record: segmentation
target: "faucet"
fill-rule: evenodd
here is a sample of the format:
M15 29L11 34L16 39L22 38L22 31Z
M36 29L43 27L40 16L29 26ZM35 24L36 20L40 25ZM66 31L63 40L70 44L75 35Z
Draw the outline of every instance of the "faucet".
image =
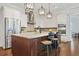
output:
M39 33L41 33L41 29L39 25L38 27L39 31Z

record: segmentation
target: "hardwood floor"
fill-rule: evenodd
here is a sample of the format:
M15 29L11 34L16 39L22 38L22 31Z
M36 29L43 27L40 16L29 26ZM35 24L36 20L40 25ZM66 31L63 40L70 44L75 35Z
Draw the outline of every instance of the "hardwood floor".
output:
M79 38L76 38L74 39L70 42L62 43L60 44L60 48L56 49L53 49L51 53L49 54L52 56L79 56ZM11 49L7 49L7 50L0 49L0 56L12 56Z
M0 49L0 56L12 56L11 49L5 49L7 50Z
M60 52L60 56L79 56L79 38L73 38L71 42L66 43L62 43L61 46Z

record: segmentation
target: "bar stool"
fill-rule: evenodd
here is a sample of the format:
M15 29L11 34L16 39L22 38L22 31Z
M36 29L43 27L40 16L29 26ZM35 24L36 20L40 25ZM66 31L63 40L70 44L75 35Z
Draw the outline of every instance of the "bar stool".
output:
M52 42L50 41L47 40L40 42L47 47L47 56L49 56L49 45L52 51L52 47L51 46Z
M58 38L54 38L55 47L56 49L59 45L58 42Z

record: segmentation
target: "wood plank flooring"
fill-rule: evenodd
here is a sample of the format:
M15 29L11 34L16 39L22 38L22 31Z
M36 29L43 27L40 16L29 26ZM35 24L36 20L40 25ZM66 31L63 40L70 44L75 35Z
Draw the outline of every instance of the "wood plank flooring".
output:
M51 53L50 52L50 56L79 56L79 38L76 38L74 39L70 42L62 43L60 44L60 48L56 49L53 49ZM12 56L12 54L11 49L7 49L7 50L0 49L0 56Z
M5 49L7 50L0 49L0 56L12 56L12 54L11 49Z

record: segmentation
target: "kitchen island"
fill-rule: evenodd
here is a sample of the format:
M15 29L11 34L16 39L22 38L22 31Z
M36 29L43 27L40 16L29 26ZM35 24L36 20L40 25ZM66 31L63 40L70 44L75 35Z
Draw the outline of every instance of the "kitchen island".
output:
M26 32L28 33L17 34L13 34L11 38L12 38L12 52L13 56L39 56L41 52L41 47L40 49L41 43L41 41L49 39L48 38L48 33L47 32L43 33L45 32L41 33L31 32Z

